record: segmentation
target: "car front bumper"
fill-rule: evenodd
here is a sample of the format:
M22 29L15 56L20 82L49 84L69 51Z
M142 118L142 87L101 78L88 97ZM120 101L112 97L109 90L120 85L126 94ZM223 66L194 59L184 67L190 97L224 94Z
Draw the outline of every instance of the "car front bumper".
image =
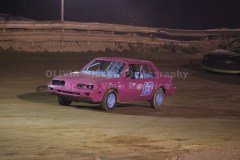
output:
M97 103L98 103L102 100L102 96L103 96L101 92L97 92L94 90L73 90L63 87L51 85L48 85L48 89L49 93L59 96L65 97L73 101L80 102Z
M205 65L201 64L202 68L213 72L223 73L234 74L239 74L240 72L240 70L231 70L221 69L209 67Z

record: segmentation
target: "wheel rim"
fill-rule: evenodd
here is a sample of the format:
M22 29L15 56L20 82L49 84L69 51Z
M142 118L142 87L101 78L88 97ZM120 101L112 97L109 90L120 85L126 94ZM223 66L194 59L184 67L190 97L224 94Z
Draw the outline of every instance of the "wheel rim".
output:
M163 93L159 92L156 94L156 96L155 101L157 106L159 106L163 103L163 99L164 99Z
M116 97L114 93L110 93L108 96L107 100L107 104L108 108L112 109L114 106L116 101Z

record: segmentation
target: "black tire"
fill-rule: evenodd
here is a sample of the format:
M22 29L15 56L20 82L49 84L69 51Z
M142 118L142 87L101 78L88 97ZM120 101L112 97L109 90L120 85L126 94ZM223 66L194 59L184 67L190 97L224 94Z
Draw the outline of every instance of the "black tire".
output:
M106 111L110 111L112 110L116 107L117 103L117 95L116 91L111 89L112 90L110 90L106 92L100 105L102 110ZM112 99L114 96L114 101L111 105L110 107L110 104L108 103L108 99L110 98L111 95Z
M164 102L165 96L164 92L162 88L160 88L157 90L156 91L153 96L150 102L151 106L155 109L159 109L163 106ZM157 102L157 95L158 97L160 93L161 102Z
M69 106L72 102L72 101L63 97L59 96L58 97L58 103L63 106Z

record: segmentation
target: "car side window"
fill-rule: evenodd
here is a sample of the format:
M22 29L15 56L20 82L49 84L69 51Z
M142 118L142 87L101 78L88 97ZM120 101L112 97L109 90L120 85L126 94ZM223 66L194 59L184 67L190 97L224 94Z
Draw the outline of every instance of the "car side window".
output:
M136 79L141 79L154 77L154 73L152 69L149 65L145 64L144 65L138 64L130 64L129 63L128 68L127 78Z
M141 78L150 78L154 77L154 73L153 70L150 65L146 64L142 64L144 65L141 65Z
M129 64L128 67L128 71L126 76L127 78L136 79L140 79L140 64Z

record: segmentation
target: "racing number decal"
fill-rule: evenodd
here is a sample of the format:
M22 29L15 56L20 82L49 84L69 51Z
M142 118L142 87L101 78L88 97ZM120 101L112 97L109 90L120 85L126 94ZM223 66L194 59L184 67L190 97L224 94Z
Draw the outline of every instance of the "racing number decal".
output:
M152 92L154 87L154 83L152 82L145 82L143 86L143 90L141 94L141 96L147 96L151 94Z

